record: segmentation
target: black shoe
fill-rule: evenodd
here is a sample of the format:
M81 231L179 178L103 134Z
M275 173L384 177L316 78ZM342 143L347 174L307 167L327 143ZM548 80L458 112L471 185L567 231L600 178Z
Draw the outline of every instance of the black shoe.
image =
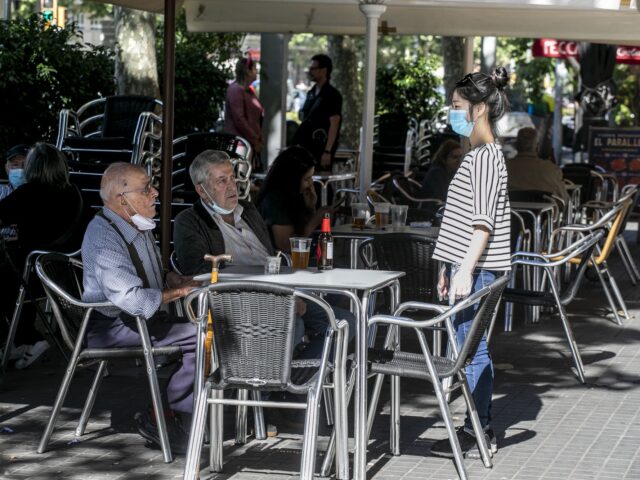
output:
M461 426L456 429L456 433L463 456L470 458L481 458L475 435L465 430L464 426ZM449 438L448 438L435 442L431 447L431 454L435 456L449 458L454 458L452 447ZM485 434L485 438L489 447L490 451L494 453L497 452L497 444L495 440L495 436L492 429L489 428ZM495 444L495 451L493 449ZM490 431L491 437L489 435Z
M493 457L493 455L497 453L498 449L496 436L492 428L490 427L485 430L485 437L487 444L490 456ZM465 454L465 458L474 459L482 459L477 443Z
M189 436L183 427L179 416L174 415L165 418L165 420L171 453L178 455L184 455L187 451ZM152 445L161 448L160 436L157 425L148 414L138 412L134 417L139 434Z

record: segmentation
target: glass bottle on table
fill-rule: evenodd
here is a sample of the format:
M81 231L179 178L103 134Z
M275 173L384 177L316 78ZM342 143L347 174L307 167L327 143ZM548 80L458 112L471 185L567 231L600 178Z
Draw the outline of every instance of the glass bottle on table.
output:
M333 269L333 237L331 233L330 221L330 217L329 213L325 213L322 222L321 229L321 233L318 238L317 261L317 266L318 270L328 270Z

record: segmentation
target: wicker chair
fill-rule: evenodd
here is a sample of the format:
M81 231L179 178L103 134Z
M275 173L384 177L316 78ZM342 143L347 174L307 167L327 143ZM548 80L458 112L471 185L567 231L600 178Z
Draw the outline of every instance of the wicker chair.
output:
M223 469L222 448L222 404L260 407L306 409L306 415L300 476L302 480L313 479L316 450L319 409L321 394L329 375L333 370L338 460L338 479L348 478L346 451L347 420L346 413L345 353L348 336L348 325L346 321L337 322L329 305L318 297L285 287L263 283L239 282L226 282L212 285L191 293L185 300L185 306L190 320L202 327L206 322L207 305L210 310L216 330L214 337L214 355L217 367L206 381L204 388L200 387L201 374L197 374L196 401L184 474L184 479L196 479L199 475L200 455L203 439L207 404L211 404L210 429L210 469L219 473ZM326 334L323 353L320 359L292 360L295 326L295 302L298 297L316 303L326 312L330 326ZM223 391L232 388L258 393L264 391L282 391L307 395L307 403L262 401L259 395L252 395L253 400L223 398ZM195 298L199 299L197 315L192 309ZM330 352L335 346L334 361L330 363ZM196 358L202 358L200 348Z
M578 378L583 384L585 380L583 363L567 317L565 308L575 297L585 273L586 267L592 258L598 243L602 238L604 234L600 229L579 239L561 251L548 254L540 254L532 252L517 252L512 255L512 263L513 267L522 266L541 269L544 273L543 286L547 281L549 285L549 291L535 291L527 289L506 288L502 297L505 302L518 303L530 306L547 307L556 307L568 341L570 350L573 357ZM557 279L561 276L556 268L567 264L576 261L580 264L573 274L572 280L561 289L561 284Z
M36 262L36 272L41 279L65 344L73 352L61 384L49 419L38 448L38 453L45 453L56 422L77 367L85 367L98 363L98 367L75 433L76 438L83 435L102 379L105 374L108 360L118 358L136 358L144 360L160 437L164 461L168 463L172 461L172 457L164 417L164 412L157 377L154 357L161 355L168 357L180 355L180 347L152 347L144 317L135 317L137 328L140 334L142 346L138 347L104 348L85 348L84 339L92 312L97 308L112 307L111 302L87 303L80 300L82 296L82 262L58 253L48 253L39 257Z
M383 350L369 350L370 373L377 375L369 406L367 435L370 433L385 374L395 378L405 377L430 381L433 385L442 416L451 442L456 468L461 479L468 478L464 464L463 457L454 427L450 411L445 397L446 391L461 388L464 396L478 442L484 465L489 469L492 465L490 455L465 375L465 368L472 360L486 329L489 325L499 304L501 295L509 279L509 275L503 275L486 287L456 304L450 309L441 305L417 302L405 302L398 307L393 316L385 315L376 315L369 319L369 326L386 325L390 327L385 342ZM447 330L450 348L453 353L453 358L434 355L429 349L423 329L442 326L443 322ZM452 319L455 314L476 304L478 308L466 340L462 345L457 345ZM391 448L394 455L400 455L399 443L400 433L399 403L400 398L397 392L391 395ZM418 338L423 353L404 352L396 349L400 334L398 328L408 328L413 329ZM435 311L438 315L434 319L418 321L401 316L407 310ZM458 381L448 388L444 387L443 382L457 378Z

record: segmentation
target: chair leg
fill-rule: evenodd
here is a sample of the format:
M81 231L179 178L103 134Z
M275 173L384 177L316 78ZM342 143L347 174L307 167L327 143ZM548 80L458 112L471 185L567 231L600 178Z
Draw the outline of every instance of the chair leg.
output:
M336 451L336 430L335 425L328 443L321 469L320 475L323 477L327 477L330 475L331 467L333 463ZM349 378L347 385L345 400L345 416L346 414L346 409L349 403L354 388L356 371L352 368L350 371Z
M577 375L581 383L585 383L584 366L579 352L578 347L573 335L564 307L558 301L558 306L560 318L568 341L571 353L573 357L574 361L576 367Z
M472 395L471 394L466 377L463 370L461 370L458 375L462 383L462 390L472 424L473 429L478 443L478 447L484 464L485 468L492 468L491 455L487 445L485 434L480 422Z
M90 389L77 427L74 436L79 437L84 434L97 394L102 378L105 376L106 368L108 361L104 360L100 362Z
M467 475L463 456L451 415L449 407L444 394L443 388L440 382L436 380L433 383L434 390L447 431L451 445L455 464L460 480L467 480L468 476Z
M235 445L244 445L247 440L247 406L243 405L237 407L236 412L236 432ZM247 401L248 397L248 390L244 389L238 389L237 396L238 401Z
M210 453L209 457L210 469L211 472L222 472L223 468L223 406L219 404L212 404L210 410ZM217 399L223 398L223 392L214 389L211 394L212 398Z
M619 237L618 240L622 251L623 249L629 261L630 266L634 276L636 280L640 280L640 271L629 249L628 245L626 241L623 237ZM634 284L635 286L635 281Z
M199 478L200 468L200 456L203 443L206 418L207 399L209 391L208 385L200 390L200 392L196 400L190 432L186 459L185 461L184 480L195 480Z
M634 287L637 283L635 273L632 268L631 263L632 265L632 260L627 254L627 253L622 246L621 242L618 241L622 239L619 236L616 240L615 245L618 251L624 267L627 274L631 282Z
M163 456L165 463L170 463L173 459L168 437L163 405L160 392L152 346L144 320L140 317L136 317L136 321L140 335L141 344L144 350L144 358L152 399L153 406L156 418Z
M329 388L323 388L322 392L323 396L323 405L325 410L326 422L326 426L334 426L334 413L333 409L334 403L334 399L333 390Z
M595 269L604 292L608 302L612 310L615 322L622 327L622 321L619 315L618 308L614 301L604 276L604 269L603 265L598 265L594 263L594 269Z
M259 406L253 406L254 421L255 437L258 440L264 440L267 438L265 426L263 408ZM251 391L252 400L257 401L261 401L261 392L254 390Z
M308 393L307 404L307 409L305 421L304 434L300 474L300 480L313 480L314 473L317 439L317 435L319 411L319 392L312 388Z
M623 313L623 315L627 321L630 317L627 309L626 304L615 279L610 273L607 265L605 265L605 269L603 273L609 281L611 288Z
M397 456L400 455L400 376L394 375L391 378L391 387L390 434L390 445L392 454ZM393 334L391 338L391 348L395 351L400 351L400 341L399 330L397 326L393 326Z
M72 359L68 365L54 404L51 415L40 442L37 453L44 453L47 449L48 444L54 428L58 416L68 391L69 387L77 366L78 359L78 355L74 352Z
M3 353L1 369L4 372L8 363L10 354L12 349L23 305L26 294L26 290L24 286L21 285L19 291L12 317L8 334Z

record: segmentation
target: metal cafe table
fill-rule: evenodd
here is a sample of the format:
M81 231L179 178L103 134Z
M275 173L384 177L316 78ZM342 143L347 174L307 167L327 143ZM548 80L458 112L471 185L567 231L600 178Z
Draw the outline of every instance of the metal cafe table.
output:
M328 202L328 184L335 182L347 181L356 179L356 172L338 173L333 173L326 171L317 171L312 177L313 182L321 184L321 206L327 206ZM266 173L253 173L252 178L259 180L264 180L266 177Z
M407 226L395 228L390 225L383 228L377 228L372 225L367 225L362 229L353 227L350 223L332 227L332 233L335 238L341 238L350 239L350 268L354 269L358 268L358 250L360 243L366 239L382 235L396 233L406 233L418 235L435 240L439 232L439 227L415 227Z
M294 270L289 267L282 267L279 274L264 275L264 266L230 266L219 271L218 282L238 280L257 282L265 282L314 291L342 295L351 300L358 302L360 307L357 311L355 339L356 345L356 361L354 367L356 371L355 394L355 424L354 479L366 480L367 422L367 368L368 336L367 315L370 297L373 292L389 288L391 300L390 308L393 312L400 301L399 278L406 274L403 272L374 270L338 269L322 271L312 268L301 270ZM195 277L196 280L207 281L211 277L207 274ZM360 298L351 291L357 289L361 294ZM202 381L196 381L197 387Z

